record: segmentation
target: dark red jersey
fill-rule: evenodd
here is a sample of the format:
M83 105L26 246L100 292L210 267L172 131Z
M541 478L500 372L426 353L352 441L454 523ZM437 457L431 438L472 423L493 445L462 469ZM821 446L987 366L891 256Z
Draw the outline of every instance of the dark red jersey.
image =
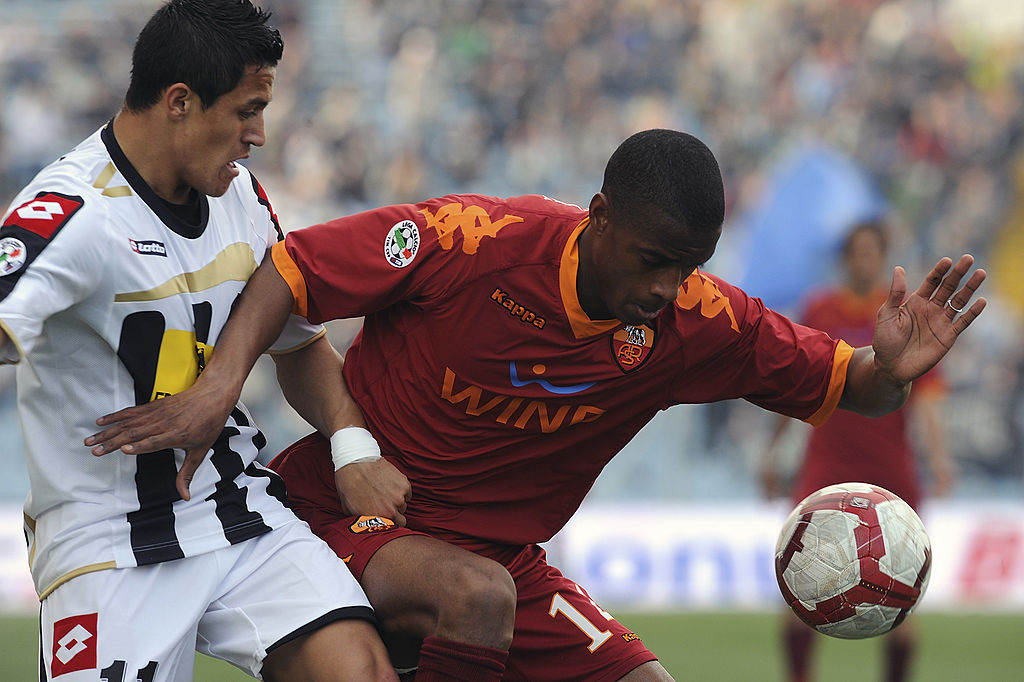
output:
M811 433L802 465L792 496L795 502L826 485L852 481L862 481L879 485L897 494L914 507L920 502L921 490L909 436L905 409L901 409L879 418L868 418L852 412L839 411L825 424ZM820 293L809 300L802 318L804 323L859 346L871 344L878 310L887 297L887 291L881 289L861 297L846 289L837 289ZM944 390L944 385L937 370L933 369L914 382L912 399L923 392Z
M576 297L577 240L589 221L585 209L536 195L503 199L464 194L369 211L290 233L273 251L274 262L294 293L296 310L315 321L366 315L363 330L346 355L345 378L384 454L411 480L414 493L406 514L411 528L513 544L545 541L558 531L575 511L606 463L659 411L675 404L744 398L766 408L815 423L826 420L840 400L852 347L819 331L797 325L722 280L698 270L682 284L678 298L648 326L631 327L614 320L590 320Z

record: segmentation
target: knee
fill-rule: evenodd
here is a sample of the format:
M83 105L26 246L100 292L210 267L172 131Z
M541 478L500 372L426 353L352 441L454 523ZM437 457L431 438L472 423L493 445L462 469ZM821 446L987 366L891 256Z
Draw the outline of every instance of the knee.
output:
M492 620L501 619L515 612L517 595L515 583L505 567L490 559L469 564L459 565L452 570L446 588L448 599L444 600L450 610L455 611L458 617L474 620L485 619Z
M443 598L439 600L435 634L449 639L505 649L510 646L514 630L517 595L515 583L506 569L496 562L486 560L459 566L452 571L445 585Z

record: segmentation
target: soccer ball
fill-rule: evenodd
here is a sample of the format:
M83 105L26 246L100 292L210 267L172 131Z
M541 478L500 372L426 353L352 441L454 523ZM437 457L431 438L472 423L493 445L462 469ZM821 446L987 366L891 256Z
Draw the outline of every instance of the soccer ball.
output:
M826 487L813 493L800 502L784 523L776 546L775 563L777 580L786 602L803 621L818 631L839 638L860 639L888 632L900 624L915 607L926 588L931 564L931 545L923 523L911 507L895 494L875 485L851 482Z

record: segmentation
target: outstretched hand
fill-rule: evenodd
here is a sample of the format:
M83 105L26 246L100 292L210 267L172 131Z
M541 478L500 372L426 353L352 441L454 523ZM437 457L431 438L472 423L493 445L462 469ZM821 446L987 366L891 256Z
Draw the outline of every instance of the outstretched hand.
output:
M971 255L962 255L955 265L950 258L942 258L933 268L915 292L907 298L907 273L900 267L895 268L888 298L879 310L872 344L877 368L901 382L909 382L921 376L935 365L951 348L959 335L981 314L987 303L983 297L971 303L971 299L986 277L986 271L979 269L974 271L961 288L960 283L975 261Z
M226 399L222 391L213 389L212 383L199 380L186 391L141 405L120 410L97 419L96 424L106 428L86 438L83 443L90 448L93 455L102 456L118 450L130 455L142 455L170 448L184 448L185 459L176 477L176 487L183 500L190 500L189 485L196 471L221 432L235 404L234 400Z

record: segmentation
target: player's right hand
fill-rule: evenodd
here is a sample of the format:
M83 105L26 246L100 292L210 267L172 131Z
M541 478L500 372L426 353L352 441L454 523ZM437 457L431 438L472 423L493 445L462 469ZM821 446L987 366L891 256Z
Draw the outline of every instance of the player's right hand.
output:
M351 516L379 516L390 519L400 526L406 526L405 513L408 501L412 495L412 488L406 476L383 457L373 461L351 463L335 471L335 481L339 497L343 507Z
M171 448L184 449L186 457L176 477L176 488L184 500L190 500L189 486L194 474L221 432L234 405L234 400L227 398L209 382L198 381L184 392L141 405L120 410L97 419L96 424L105 428L85 439L84 444L91 448L92 455L101 456L119 450L129 455L142 455Z

